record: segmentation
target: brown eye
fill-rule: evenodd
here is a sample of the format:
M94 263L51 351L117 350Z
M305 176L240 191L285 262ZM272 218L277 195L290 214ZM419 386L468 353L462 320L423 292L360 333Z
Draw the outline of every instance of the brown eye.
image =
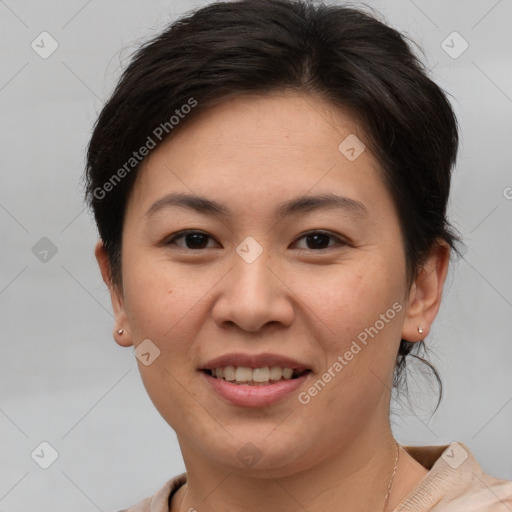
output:
M307 247L300 249L318 250L327 249L336 245L346 245L344 241L340 238L332 234L326 232L318 231L312 231L314 232L307 233L299 238L298 240L305 239ZM329 239L335 240L337 243L329 245Z
M183 231L178 233L166 241L166 245L171 245L173 244L185 249L198 250L207 248L208 239L214 240L210 236L205 233L198 231ZM177 244L176 241L184 238L185 246L181 244Z

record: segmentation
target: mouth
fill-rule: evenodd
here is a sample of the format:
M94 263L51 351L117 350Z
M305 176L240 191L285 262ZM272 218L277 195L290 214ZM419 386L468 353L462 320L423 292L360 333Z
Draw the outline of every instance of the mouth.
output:
M299 388L305 385L315 370L310 364L293 359L285 355L268 353L253 354L245 353L230 353L217 357L206 362L198 368L204 377L204 381L208 389L223 401L232 405L243 407L267 407L292 398Z
M249 386L266 386L276 384L283 381L287 381L297 379L312 371L310 369L302 368L293 368L277 366L270 366L253 368L245 366L220 366L215 368L203 369L201 371L213 378L226 381L235 384Z

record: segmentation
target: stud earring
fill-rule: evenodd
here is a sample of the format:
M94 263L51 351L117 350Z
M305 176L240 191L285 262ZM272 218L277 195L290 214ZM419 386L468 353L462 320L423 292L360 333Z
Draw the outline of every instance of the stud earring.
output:
M422 327L418 327L418 333L422 334L423 332L423 331Z
M117 332L117 334L122 335L124 332L124 330L122 329L118 329Z

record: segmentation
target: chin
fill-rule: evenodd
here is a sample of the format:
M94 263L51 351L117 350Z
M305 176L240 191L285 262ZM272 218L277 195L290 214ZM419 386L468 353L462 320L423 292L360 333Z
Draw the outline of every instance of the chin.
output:
M217 446L211 441L201 451L204 456L210 458L211 462L237 474L258 478L279 477L285 477L306 469L311 466L312 460L311 454L304 450L304 439L299 438L295 440L288 436L271 438L274 434L266 437L266 433L262 436L261 432L254 435L236 436L230 437L228 442ZM301 452L297 452L298 447L302 448Z

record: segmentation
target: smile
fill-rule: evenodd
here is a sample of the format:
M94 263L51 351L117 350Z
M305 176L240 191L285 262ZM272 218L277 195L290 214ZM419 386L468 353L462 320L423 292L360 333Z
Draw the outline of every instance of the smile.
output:
M283 368L279 366L253 368L241 366L226 366L203 370L209 375L217 379L221 379L233 383L243 385L257 386L273 384L283 380L289 380L298 378L310 370L302 369Z

